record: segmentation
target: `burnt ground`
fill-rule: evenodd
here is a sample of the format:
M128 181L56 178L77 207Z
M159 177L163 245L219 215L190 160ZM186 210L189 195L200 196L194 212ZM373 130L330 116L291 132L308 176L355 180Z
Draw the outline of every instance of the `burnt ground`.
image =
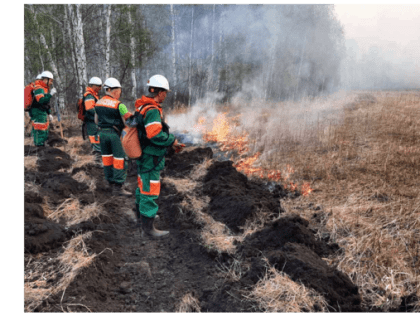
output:
M25 266L39 255L45 261L63 251L63 246L73 237L84 232L93 231L92 238L86 241L89 252L99 254L91 265L83 270L64 291L54 294L45 299L35 310L43 312L86 311L86 307L93 312L174 312L185 295L189 293L199 301L200 310L204 312L238 312L263 311L255 304L245 300L243 296L264 276L267 267L262 258L267 258L270 264L289 275L292 280L313 289L325 297L330 311L363 311L358 289L348 277L322 259L340 250L336 244L327 243L328 238L316 238L317 226L294 214L285 214L279 200L294 195L277 185L270 187L260 181L255 181L236 171L230 161L219 162L211 160L206 174L199 179L199 185L190 192L180 192L177 187L165 181L165 177L187 178L194 167L213 157L213 151L209 148L190 148L186 151L168 158L162 181L159 216L157 228L170 230L170 236L160 240L141 239L139 230L134 227L134 216L129 209L134 207L134 198L111 197L101 168L88 164L79 168L72 168L73 160L63 149L64 142L56 141L40 150L30 146L25 146L25 155L37 154L39 158L36 170L25 169L25 181L38 186L38 192L25 191ZM236 254L229 254L213 250L203 245L200 234L203 227L184 211L182 203L191 194L200 197L209 197L209 204L203 211L228 227L233 235L239 235L246 220L252 219L256 212L264 212L273 219L264 228L248 236L240 243L236 244ZM56 207L69 197L77 197L82 205L97 203L103 207L104 213L98 217L69 227L52 221L45 217L41 205L47 200L51 207ZM89 192L87 185L76 180L72 176L82 171L96 180L96 188ZM223 272L239 261L241 262L242 276L239 280L228 277ZM136 187L136 176L133 171L127 178L127 186L133 193ZM87 141L82 149L88 151Z

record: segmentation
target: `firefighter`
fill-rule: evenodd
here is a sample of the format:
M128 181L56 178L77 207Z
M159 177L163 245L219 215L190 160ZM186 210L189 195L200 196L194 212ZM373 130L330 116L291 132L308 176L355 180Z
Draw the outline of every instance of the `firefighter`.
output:
M34 94L34 99L29 112L30 117L32 121L32 132L35 146L40 147L45 146L45 142L48 138L49 130L49 123L52 122L53 118L51 114L51 108L49 104L52 96L56 93L56 89L52 88L53 82L53 77L52 73L48 71L45 71L40 74L41 78L35 81Z
M99 132L100 147L102 156L102 160L104 168L105 177L109 184L113 194L117 196L132 196L132 193L126 191L123 187L127 174L127 168L125 160L125 154L121 144L120 135L124 125L124 121L133 115L127 110L126 106L119 101L121 94L121 86L118 80L114 78L108 78L104 83L104 88L107 94L99 100L95 106L95 122L98 126Z
M136 203L135 210L138 220L137 226L139 226L141 220L141 233L142 237L147 236L157 238L169 234L169 231L163 231L157 230L154 226L154 222L158 209L156 201L160 193L160 173L164 168L166 151L172 146L178 152L181 147L173 135L169 133L169 127L164 121L162 114L162 109L161 105L170 89L167 79L161 75L153 75L147 83L149 94L137 100L135 105L136 111L143 117L146 134L146 137L140 137L142 151L142 155L137 162L138 180L138 187L136 190Z
M83 96L83 105L85 108L84 124L86 125L87 134L92 148L92 152L96 157L96 161L101 164L101 151L99 137L98 132L98 128L94 120L95 112L95 105L99 98L98 94L102 86L102 82L100 78L96 77L92 77L89 82L89 85L86 89L86 91Z

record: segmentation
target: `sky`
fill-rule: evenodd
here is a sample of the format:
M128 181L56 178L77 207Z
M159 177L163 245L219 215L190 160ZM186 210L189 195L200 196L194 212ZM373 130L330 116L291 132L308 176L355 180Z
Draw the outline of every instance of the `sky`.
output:
M338 18L343 25L345 30L345 36L347 40L355 40L361 52L366 52L371 46L376 46L385 50L390 57L408 58L420 71L420 2L417 4L396 5L394 4L335 4L335 10Z

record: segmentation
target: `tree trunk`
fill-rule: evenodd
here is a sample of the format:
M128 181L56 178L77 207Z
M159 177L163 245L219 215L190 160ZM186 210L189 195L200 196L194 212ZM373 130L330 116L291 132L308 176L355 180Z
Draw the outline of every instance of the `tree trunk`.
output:
M65 42L68 43L70 49L72 62L71 64L74 75L75 74L76 79L77 83L79 81L78 76L78 72L76 63L74 47L74 43L72 34L72 30L70 21L71 17L69 17L67 13L68 7L65 7L64 12L64 22L65 28L64 26L65 32Z
M56 65L52 57L51 51L50 50L46 42L46 40L43 34L39 31L39 27L38 23L36 19L36 13L32 5L31 7L32 12L34 15L34 20L40 37L40 41L46 51L49 61L50 59L50 64L52 72L54 76L54 80L55 84L54 84L57 88L58 93L59 97L59 104L60 108L64 108L64 95L63 91L62 84Z
M87 76L87 67L85 47L83 33L83 26L82 17L80 9L81 5L80 4L76 4L76 16L75 14L76 22L76 35L77 39L76 43L77 47L77 53L80 58L79 59L79 66L81 74L81 82L84 90L87 86L88 81Z
M132 65L131 72L132 86L133 84L132 91L132 95L133 99L136 99L137 82L136 81L135 66L136 62L135 57L135 39L132 33L131 35L130 47L131 55L131 63ZM134 25L132 25L132 22L131 13L129 9L128 14L128 21L132 30L134 30ZM131 5L129 5L129 8L131 8Z
M177 83L176 68L176 63L175 36L175 16L173 6L173 4L171 4L170 7L171 14L172 32L172 63L173 77L173 81L171 85L172 85L176 88ZM175 88L174 97L174 103L176 100L177 92Z
M191 27L191 32L190 43L191 43L190 47L189 66L189 89L188 106L191 107L192 89L192 61L193 43L193 39L194 21L194 6L192 6L192 10Z
M83 75L80 68L81 65L79 59L80 61L80 56L78 52L78 48L76 30L76 19L75 14L73 10L72 4L68 4L69 14L69 18L71 22L70 24L71 26L71 33L72 37L71 40L73 41L74 61L76 66L77 74L78 96L78 98L81 98L83 94Z
M211 37L211 59L208 71L208 74L207 87L206 91L213 90L212 85L213 81L213 77L214 57L215 54L214 49L214 34L215 14L215 3L213 6L212 22Z
M110 64L110 54L111 50L110 43L111 23L111 4L107 4L106 19L106 34L105 45L106 43L105 52L105 72L104 70L105 75L105 79L110 77L111 73Z

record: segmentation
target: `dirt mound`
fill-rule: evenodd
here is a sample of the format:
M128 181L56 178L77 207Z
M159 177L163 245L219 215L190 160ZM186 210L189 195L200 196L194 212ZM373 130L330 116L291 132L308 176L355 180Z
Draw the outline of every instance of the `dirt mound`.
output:
M61 169L69 169L73 161L69 155L63 151L59 149L51 147L43 146L45 147L40 147L25 145L24 150L25 156L30 156L37 155L38 157L37 164L39 172L57 171Z
M289 275L293 281L302 283L314 289L324 296L329 304L330 311L360 311L361 298L356 287L346 275L329 265L321 258L332 254L339 247L335 244L330 245L315 238L313 233L307 228L309 222L297 215L289 215L281 218L269 224L266 228L247 237L237 250L251 263L252 267L243 278L244 282L250 285L254 284L263 277L267 267L260 257L266 257L270 264Z
M237 171L232 161L216 162L209 167L208 172L204 179L203 193L211 197L210 205L207 211L214 219L227 225L233 232L239 232L247 219L258 211L266 212L277 215L283 211L278 200L268 189L257 183L249 179L243 174Z
M79 182L66 173L48 173L44 178L41 183L41 187L44 189L41 191L49 197L51 202L55 203L59 202L63 199L71 197L72 195L76 195L84 192L88 190L88 186L86 184Z
M186 148L182 153L172 155L166 159L166 168L165 175L175 177L184 177L193 169L194 165L200 164L206 159L211 159L213 156L213 152L211 148L206 147L202 148L200 147L198 148Z
M252 234L246 238L241 245L239 250L246 256L259 256L261 252L266 251L281 249L288 243L295 243L302 244L310 249L320 256L325 257L334 253L334 251L338 249L338 245L329 245L315 238L314 233L308 229L309 222L298 215L294 214L292 215L288 215L270 223L262 230Z
M25 223L24 227L25 233L25 252L29 252L33 254L40 252L47 251L54 248L60 246L62 242L66 240L66 235L61 225L47 220L46 219L36 218L33 215L30 219L26 220L26 214L29 211L33 211L37 207L33 207L27 211L25 206Z

